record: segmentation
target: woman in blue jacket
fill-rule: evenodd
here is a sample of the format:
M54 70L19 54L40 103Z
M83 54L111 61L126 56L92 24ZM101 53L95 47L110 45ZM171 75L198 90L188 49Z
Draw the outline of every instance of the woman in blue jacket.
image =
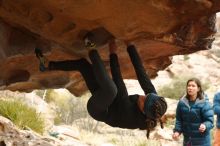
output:
M214 141L213 146L219 146L220 144L220 137L219 139L220 135L220 92L217 92L214 96L213 106L214 114L216 114L217 118L216 124L216 128L214 134Z
M181 98L177 106L176 113L176 121L174 130L173 137L176 141L181 134L182 133L184 137L183 145L186 146L211 146L210 137L210 131L213 127L213 111L209 102L205 99L200 81L196 78L192 78L187 81L187 87L186 85L187 94Z

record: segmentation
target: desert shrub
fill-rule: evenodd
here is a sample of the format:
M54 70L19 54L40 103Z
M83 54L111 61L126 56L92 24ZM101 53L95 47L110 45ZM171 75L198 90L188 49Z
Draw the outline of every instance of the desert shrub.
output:
M220 57L220 50L218 49L212 49L211 51L210 49L211 53L213 53L215 56Z
M56 101L56 105L57 105L56 111L57 115L59 115L62 122L66 124L72 124L73 121L82 118L86 118L88 114L86 108L86 100L84 103L83 99L79 98L80 99L74 99L73 97L71 98L61 99Z
M86 105L88 98L89 95L87 94L81 97L77 98L70 93L66 90L62 89L63 90L58 90L51 89L47 90L41 90L35 91L37 95L41 96L46 102L56 107L54 109L56 113L54 120L54 123L57 125L62 123L65 124L72 124L72 123L74 120L87 117L88 114L86 109Z
M45 90L35 90L35 92L34 90L35 94L41 97L45 96L44 95Z
M152 139L146 140L146 138L136 138L134 141L133 137L134 139L134 136L116 136L118 137L113 137L108 141L111 143L118 146L159 146L161 145L159 141L155 140Z
M54 119L54 125L58 125L62 123L62 119L60 118L62 118L57 112Z
M189 78L192 78L189 76L185 76L181 77L174 77L172 81L170 81L172 82L159 88L158 93L160 95L164 97L170 98L173 99L179 99L185 94L186 90L186 83ZM203 83L202 81L202 85L204 92L209 86L209 82L205 82Z
M56 100L56 91L53 89L48 89L46 90L36 90L34 91L36 95L40 96L40 97L48 103L52 102Z
M184 95L185 94L186 84L187 79L185 78L176 78L176 77L170 82L172 83L163 86L159 88L158 93L160 95L164 97L170 98L173 99L178 99Z
M190 59L191 58L187 55L184 55L184 61L186 61Z
M141 141L140 141L134 145L137 146L160 146L161 145L158 141L154 140L148 140L150 141L143 140Z
M16 125L20 128L23 129L29 129L29 128L38 133L42 134L44 131L44 120L41 118L39 113L37 113L35 109L28 106L24 104L20 101L12 100L0 100L0 115L1 115L9 119Z
M99 133L99 129L103 127L102 123L101 125L100 122L95 120L89 116L85 117L87 118L83 118L75 120L73 123L75 125L80 129L83 129L90 132L94 132Z

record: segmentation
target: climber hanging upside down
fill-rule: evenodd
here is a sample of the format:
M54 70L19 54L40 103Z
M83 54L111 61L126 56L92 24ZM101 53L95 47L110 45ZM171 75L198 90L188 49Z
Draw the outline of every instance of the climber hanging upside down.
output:
M40 49L35 49L36 56L40 61L40 67L41 71L50 70L75 71L79 71L82 75L86 83L86 84L92 95L88 101L87 106L88 111L91 116L96 120L104 122L110 126L130 129L134 129L138 128L142 130L147 129L147 137L149 137L149 132L156 126L158 121L160 121L162 126L160 119L163 116L167 109L167 104L164 98L158 95L153 85L145 71L139 56L134 45L127 44L127 51L129 55L133 65L139 82L141 86L145 93L145 96L134 94L136 95L128 95L127 90L123 81L117 56L115 52L117 48L114 40L109 41L110 60L110 64L112 76L112 80L110 77L98 53L94 48L95 44L89 41L90 39L86 37L85 45L89 48L89 55L92 65L84 58L76 60L56 61L50 61L47 68L45 65L44 57Z

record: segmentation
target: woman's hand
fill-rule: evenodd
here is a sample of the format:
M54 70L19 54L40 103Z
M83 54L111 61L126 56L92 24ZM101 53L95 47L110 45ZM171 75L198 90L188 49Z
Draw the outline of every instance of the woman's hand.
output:
M130 40L124 40L124 42L127 47L131 45L133 45L132 41Z
M201 124L199 128L199 130L202 134L206 129L206 128L205 124Z
M178 132L174 132L172 136L172 137L174 140L178 140L178 139L180 135L180 133Z
M116 53L117 47L114 39L110 39L112 40L109 40L109 50L110 54L112 54Z

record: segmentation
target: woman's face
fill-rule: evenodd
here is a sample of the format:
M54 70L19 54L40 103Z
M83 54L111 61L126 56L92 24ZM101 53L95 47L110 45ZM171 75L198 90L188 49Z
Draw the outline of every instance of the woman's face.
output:
M197 97L197 94L200 89L196 83L195 81L190 81L187 85L187 92L190 97Z

